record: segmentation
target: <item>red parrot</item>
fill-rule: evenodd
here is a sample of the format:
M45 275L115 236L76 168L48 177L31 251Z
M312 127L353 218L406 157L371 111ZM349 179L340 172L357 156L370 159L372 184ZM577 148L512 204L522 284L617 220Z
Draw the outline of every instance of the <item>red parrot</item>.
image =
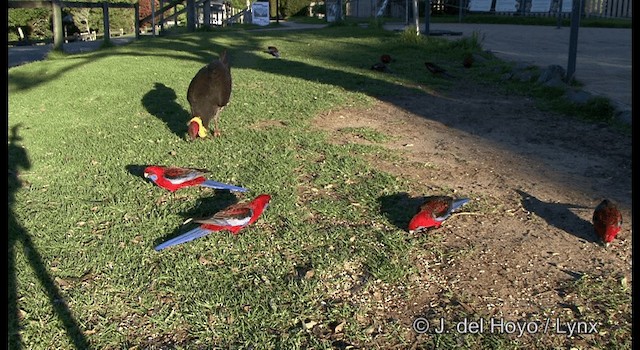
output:
M410 221L408 227L410 233L422 231L433 227L437 228L441 226L444 221L455 211L471 200L467 198L455 199L451 197L445 196L430 196L425 198L424 202L418 209L418 211Z
M277 58L280 58L280 53L278 49L274 46L268 46L267 50L266 52Z
M254 223L268 206L272 196L266 194L261 194L250 202L240 203L234 204L220 211L209 217L198 219L194 219L193 221L202 225L189 231L179 236L169 240L155 247L156 251L187 242L205 236L214 231L230 231L233 235L237 235L239 231L245 227Z
M196 186L200 186L218 189L224 189L232 191L244 192L248 191L247 189L206 179L204 175L208 173L208 170L189 168L158 166L154 165L146 167L144 171L144 177L149 179L157 185L172 192L185 187Z
M595 231L599 238L607 245L612 242L621 230L623 220L620 212L615 204L607 199L605 199L595 208L593 215L593 223Z
M198 137L203 138L207 136L207 130L212 119L214 122L214 136L220 136L219 121L219 114L229 103L232 91L232 80L227 51L223 50L219 57L200 69L192 79L188 88L187 95L187 99L190 105L192 119L188 121L188 133L190 140L194 140Z

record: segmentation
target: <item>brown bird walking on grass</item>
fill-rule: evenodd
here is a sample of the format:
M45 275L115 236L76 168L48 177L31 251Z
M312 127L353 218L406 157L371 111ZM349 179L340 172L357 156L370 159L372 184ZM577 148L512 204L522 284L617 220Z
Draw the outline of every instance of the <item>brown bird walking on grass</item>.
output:
M192 79L188 88L187 95L187 99L190 105L192 119L188 123L188 134L191 140L195 140L197 137L206 138L210 123L213 118L214 124L214 130L213 135L217 137L220 136L219 121L219 114L229 102L232 90L232 81L227 52L225 49L219 57L200 69Z

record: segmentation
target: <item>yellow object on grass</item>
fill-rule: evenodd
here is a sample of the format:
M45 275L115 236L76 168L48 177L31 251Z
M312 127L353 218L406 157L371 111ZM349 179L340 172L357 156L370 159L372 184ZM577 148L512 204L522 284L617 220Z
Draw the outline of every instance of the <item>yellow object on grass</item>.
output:
M206 128L203 127L203 124L201 118L197 117L195 117L191 119L187 125L190 125L192 121L197 123L199 127L198 132L198 136L202 138L206 137L207 136L207 132Z

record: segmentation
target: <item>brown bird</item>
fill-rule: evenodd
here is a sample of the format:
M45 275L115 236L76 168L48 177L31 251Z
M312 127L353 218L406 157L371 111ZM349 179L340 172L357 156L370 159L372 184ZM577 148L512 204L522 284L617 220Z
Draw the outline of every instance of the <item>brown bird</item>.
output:
M190 105L192 119L188 122L188 133L190 140L194 140L198 137L206 138L210 123L213 118L214 124L214 131L213 135L216 137L220 136L220 130L218 125L220 113L229 102L232 90L232 81L229 62L226 49L220 54L219 59L215 59L211 62L199 70L191 81L187 93L187 98Z
M621 230L623 219L622 221L622 216L616 205L608 199L604 199L595 209L593 215L593 223L595 232L605 245L607 245L614 240Z
M441 75L449 77L454 77L446 71L446 70L432 62L425 62L426 67L432 74L437 76Z
M264 52L266 52L277 58L280 58L280 53L278 49L274 46L268 46L267 51Z

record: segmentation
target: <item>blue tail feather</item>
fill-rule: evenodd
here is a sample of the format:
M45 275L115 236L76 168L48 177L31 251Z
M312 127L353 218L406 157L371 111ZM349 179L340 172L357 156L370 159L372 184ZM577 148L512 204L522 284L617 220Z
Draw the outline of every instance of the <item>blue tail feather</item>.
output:
M217 189L221 189L226 190L241 192L246 192L249 190L248 189L241 187L227 184L218 182L211 180L207 180L202 183L199 185L206 187Z
M468 198L462 198L460 199L454 200L454 202L452 204L451 212L453 212L455 211L465 204L471 200Z
M176 245L188 242L195 239L205 236L213 231L205 229L201 227L197 227L179 236L169 240L153 248L157 251Z

